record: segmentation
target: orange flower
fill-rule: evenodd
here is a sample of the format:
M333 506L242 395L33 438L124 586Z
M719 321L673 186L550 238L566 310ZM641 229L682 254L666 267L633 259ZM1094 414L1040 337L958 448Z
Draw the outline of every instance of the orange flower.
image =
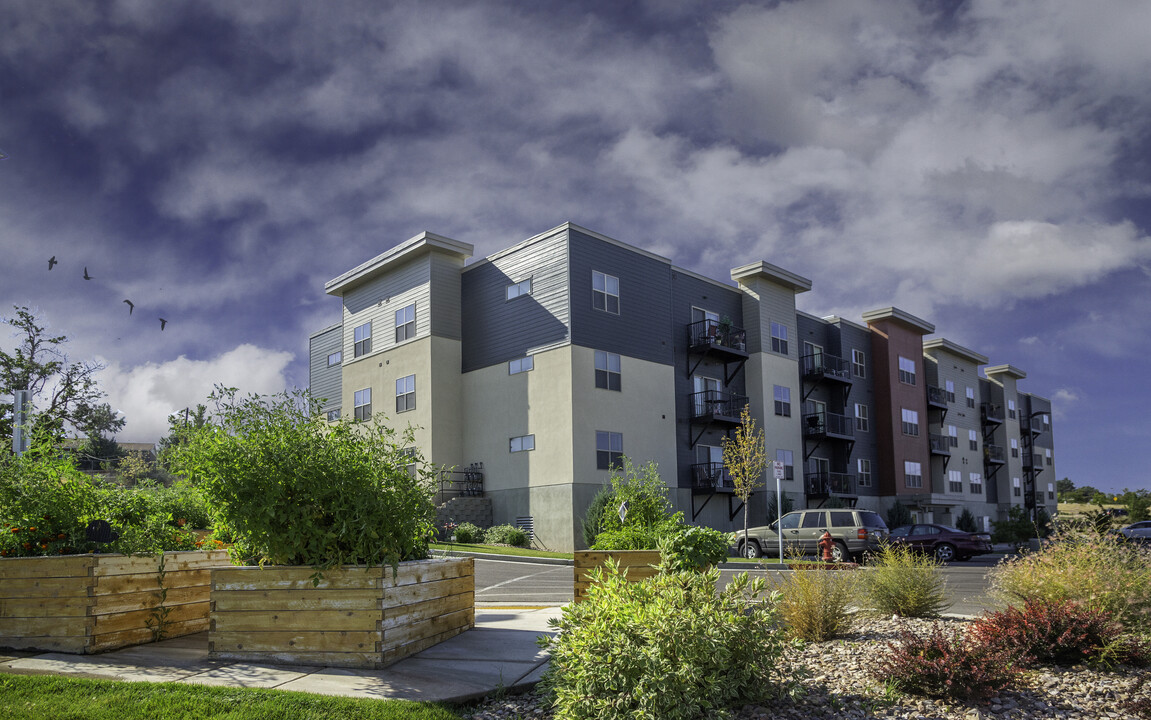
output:
M35 532L37 528L35 527L30 527L27 529L31 532Z
M18 533L20 532L20 528L18 527L13 527L11 530L12 533Z
M176 523L179 527L183 527L186 523L186 520L183 518L181 518L176 521Z
M40 547L42 548L40 549L45 549L48 547L47 543L41 543Z

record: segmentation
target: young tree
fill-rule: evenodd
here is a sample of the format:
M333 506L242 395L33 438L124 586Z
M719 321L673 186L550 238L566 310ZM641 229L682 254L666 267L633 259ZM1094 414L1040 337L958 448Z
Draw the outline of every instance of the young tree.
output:
M734 439L725 439L723 443L723 457L724 465L731 479L737 496L744 502L744 528L743 537L746 544L748 529L749 498L756 488L764 485L764 474L767 466L764 431L756 426L755 420L751 417L749 407L745 406L741 414L741 423L736 429Z

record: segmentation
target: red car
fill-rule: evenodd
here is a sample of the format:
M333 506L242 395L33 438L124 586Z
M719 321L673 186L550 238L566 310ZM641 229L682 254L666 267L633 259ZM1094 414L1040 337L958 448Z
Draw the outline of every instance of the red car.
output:
M888 541L894 544L901 544L932 555L941 562L967 559L973 556L992 552L989 533L970 533L947 526L931 524L917 524L891 529Z

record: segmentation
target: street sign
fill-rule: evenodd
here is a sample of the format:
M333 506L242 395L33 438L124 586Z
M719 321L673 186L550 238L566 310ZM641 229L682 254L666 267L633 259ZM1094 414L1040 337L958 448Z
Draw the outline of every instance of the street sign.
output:
M785 478L785 467L783 462L779 460L775 460L773 463L773 471L775 479L780 480Z

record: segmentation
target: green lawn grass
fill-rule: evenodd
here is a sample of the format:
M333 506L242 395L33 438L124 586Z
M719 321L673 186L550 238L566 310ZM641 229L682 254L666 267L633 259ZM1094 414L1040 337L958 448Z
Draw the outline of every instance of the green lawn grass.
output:
M1 713L6 720L161 720L167 718L186 720L214 719L247 720L459 720L460 716L443 705L404 701L337 697L273 690L198 686L189 684L126 682L56 676L0 674Z
M447 552L470 552L514 556L573 559L573 554L525 548L481 544L447 543L432 543L431 548Z

